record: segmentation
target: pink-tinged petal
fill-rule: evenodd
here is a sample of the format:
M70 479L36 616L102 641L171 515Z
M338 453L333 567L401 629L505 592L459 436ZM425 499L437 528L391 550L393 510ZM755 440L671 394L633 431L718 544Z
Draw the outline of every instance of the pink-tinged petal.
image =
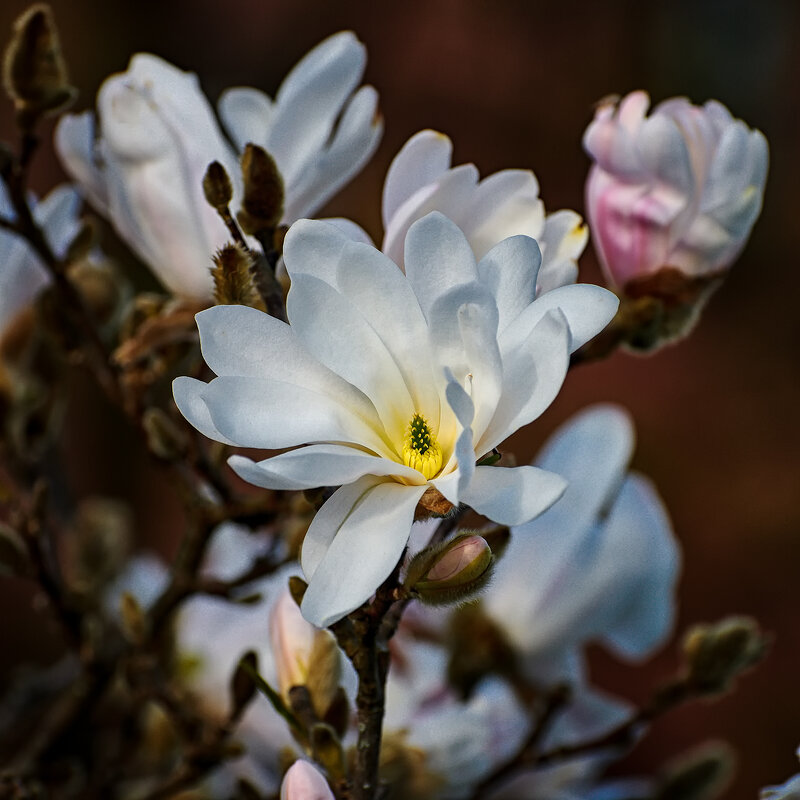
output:
M309 579L309 585L302 602L301 609L306 619L319 627L327 627L364 603L387 577L398 563L408 540L417 503L427 486L404 486L392 481L378 483L364 493L333 535L331 542Z
M334 796L327 783L318 770L308 762L299 759L288 769L281 786L280 800L334 800Z
M450 168L452 153L452 142L446 135L432 130L423 130L411 137L394 158L387 173L383 191L382 208L384 228L388 229L390 223L402 206L407 201L420 190L436 181Z
M496 522L506 525L519 525L536 517L546 510L562 496L568 484L561 476L535 467L525 466L513 468L478 466L460 499L479 513Z
M498 333L502 332L535 299L538 274L542 261L542 253L538 243L528 236L516 235L503 240L494 246L478 263L479 280L490 289L495 299L498 311Z
M236 455L229 458L228 463L235 472L245 480L260 487L278 490L299 490L352 483L367 475L398 477L412 484L425 482L420 473L395 461L372 455L354 447L331 444L307 446L258 462L245 457Z

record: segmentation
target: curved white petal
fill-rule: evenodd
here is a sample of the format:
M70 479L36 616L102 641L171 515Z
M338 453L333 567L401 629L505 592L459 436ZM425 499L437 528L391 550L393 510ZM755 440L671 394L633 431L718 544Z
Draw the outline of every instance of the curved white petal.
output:
M529 336L531 331L549 310L559 308L564 314L569 325L571 336L570 349L572 353L605 328L614 316L619 305L619 300L616 295L601 287L589 284L576 284L557 288L544 294L520 313L516 320L503 331L499 338L501 352L504 354L517 346Z
M567 483L561 476L535 467L525 466L511 468L478 466L461 499L479 513L496 522L506 525L518 525L528 521L542 513L560 498L566 489Z
M405 272L427 318L432 306L443 294L457 286L478 281L477 265L471 248L462 231L450 220L439 212L432 212L416 222L411 226L405 239Z
M235 87L223 91L218 103L218 110L223 123L240 152L249 142L265 148L266 142L266 135L269 129L273 108L272 102L268 96L258 89L247 87Z
M174 379L172 386L175 403L182 415L201 433L208 438L231 445L236 444L222 434L213 423L209 409L202 396L208 384L193 378L184 376Z
M374 428L381 427L374 408L360 391L324 366L308 352L289 325L256 309L238 306L215 306L196 314L203 356L209 367L219 376L265 377L294 384L324 394L348 407Z
M478 263L478 271L481 282L492 290L498 309L498 333L502 332L536 297L537 278L542 261L542 254L537 242L528 236L516 235L497 243Z
M418 191L435 181L450 168L452 153L452 142L446 135L432 130L423 130L412 136L405 144L394 158L388 170L383 189L382 204L383 225L386 229L402 205Z
M500 397L493 416L477 442L476 453L479 457L491 451L515 431L538 417L552 403L559 391L566 376L569 365L570 331L565 316L559 308L554 308L545 314L531 331L526 339L514 347L506 350L503 355L503 382Z
M306 761L299 759L289 768L284 777L281 787L280 800L334 800L334 796L327 783L323 777L313 765Z
M267 377L259 378L232 376L221 376L207 384L200 394L209 411L213 425L224 437L240 446L267 449L290 447L310 442L342 441L354 443L378 452L385 452L386 446L380 433L372 428L350 407L319 391Z
M324 486L335 486L352 483L366 475L385 476L395 476L416 485L425 482L421 473L395 461L375 456L353 447L331 444L307 446L258 462L245 457L236 455L229 458L228 463L241 478L260 487L278 490L301 490Z
M397 564L407 543L417 502L425 490L425 486L405 486L392 482L381 482L366 491L333 535L333 539L309 579L309 585L302 602L301 609L306 619L319 627L326 627L360 606L370 597Z

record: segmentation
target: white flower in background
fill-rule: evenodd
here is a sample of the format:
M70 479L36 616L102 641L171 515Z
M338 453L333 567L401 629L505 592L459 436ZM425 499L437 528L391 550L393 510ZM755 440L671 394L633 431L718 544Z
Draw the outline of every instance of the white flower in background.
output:
M760 794L760 800L800 800L800 774L793 777L783 784L779 786L769 787L764 788ZM800 748L798 748L797 754L800 759Z
M643 476L627 473L635 439L628 414L615 406L601 405L589 408L568 422L551 438L536 461L539 467L563 475L569 484L562 498L537 519L513 529L510 543L496 567L492 584L482 597L482 607L520 653L525 673L537 680L581 679L581 648L589 641L601 642L624 659L642 658L654 650L669 634L674 618L674 593L681 560L666 512L651 484Z
M49 274L36 253L23 238L0 227L0 337L4 333L17 315L27 307L50 281ZM41 201L33 203L33 216L57 257L62 258L79 230L78 212L81 199L72 187L64 185L53 190ZM15 216L5 185L0 181L0 217L13 222Z
M520 234L529 236L537 241L541 250L541 264L537 284L539 292L576 282L578 270L577 262L588 240L588 231L578 213L565 209L546 216L536 176L530 170L506 169L481 180L474 164L451 166L453 144L446 135L432 130L423 130L411 137L392 161L384 185L382 206L384 237L381 250L402 268L404 264L404 241L409 229L414 222L432 211L440 211L462 229L478 260L503 239ZM344 230L360 240L369 241L368 235L350 221L341 221Z
M301 759L295 762L288 770L281 785L280 800L335 800L334 796L327 783L318 770L310 763Z
M617 106L605 105L598 109L584 136L584 148L595 161L586 185L586 202L593 240L609 282L622 288L633 279L650 276L664 268L673 268L690 277L712 276L725 270L739 254L761 209L768 164L768 145L762 133L733 118L724 106L713 100L701 107L692 105L685 98L674 98L661 103L646 117L650 101L645 91L628 94Z
M367 244L353 242L331 224L308 221L296 222L286 237L284 259L292 281L287 310L290 325L244 306L218 306L197 316L204 358L218 377L208 384L184 376L173 383L176 403L187 419L208 437L239 446L274 449L311 444L257 463L238 455L228 461L237 474L260 487L292 490L344 484L318 512L304 540L301 563L309 584L302 606L306 619L324 628L362 604L388 575L403 554L418 501L432 487L453 504L464 502L495 521L517 525L539 514L561 495L565 483L556 475L534 467L500 468L475 464L514 431L539 416L557 394L568 368L569 353L600 331L616 312L617 298L596 285L567 285L535 299L538 245L532 239L518 235L496 245L478 264L464 234L443 215L434 212L413 225L406 239L405 276L391 260Z
M154 55L136 54L126 72L109 77L101 86L97 99L97 117L91 112L63 117L56 130L55 144L67 171L77 180L98 212L107 217L124 240L175 295L207 300L212 294L211 255L229 239L228 230L204 198L202 180L210 161L222 163L234 183L234 212L242 195L241 175L236 152L227 141L194 74L180 70ZM220 114L239 148L252 141L270 151L283 177L285 192L284 225L315 212L364 165L376 148L382 132L375 89L366 86L356 90L365 69L366 50L352 33L344 32L328 38L304 57L288 75L273 101L256 89L230 89L220 99Z
M250 649L257 653L260 674L273 686L278 685L279 671L270 641L270 616L291 575L298 571L295 565L248 585L243 593L260 593L263 599L259 603L245 605L214 597L195 595L183 604L176 619L176 648L183 666L183 680L196 694L205 712L221 720L226 719L230 711L230 680L241 657ZM209 783L216 796L227 796L234 791L236 777L245 778L269 793L277 790L281 772L281 749L297 750L286 723L263 697L255 696L236 728L235 737L247 747L245 753L214 772ZM263 551L265 543L263 538L233 524L219 526L215 533L204 566L204 575L222 580L230 580L243 572Z

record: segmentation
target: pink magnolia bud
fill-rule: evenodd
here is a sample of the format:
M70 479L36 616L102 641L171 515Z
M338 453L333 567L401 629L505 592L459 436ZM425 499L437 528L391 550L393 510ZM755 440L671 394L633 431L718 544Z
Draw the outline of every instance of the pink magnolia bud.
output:
M327 631L319 629L304 619L295 601L287 588L276 601L270 620L270 631L273 651L275 658L281 695L288 700L290 689L294 686L306 686L310 692L315 709L320 716L324 716L338 689L340 676L339 652L334 637Z
M584 135L583 146L595 162L586 185L586 203L593 241L609 282L624 290L633 280L650 279L665 268L662 280L672 274L705 281L722 275L739 254L760 211L768 164L767 141L760 131L750 129L715 100L696 107L683 98L673 98L658 105L648 117L649 96L642 91L631 93L618 103L600 106Z
M308 762L303 760L297 760L287 772L282 783L280 796L281 800L334 800L334 796L327 783L317 769Z

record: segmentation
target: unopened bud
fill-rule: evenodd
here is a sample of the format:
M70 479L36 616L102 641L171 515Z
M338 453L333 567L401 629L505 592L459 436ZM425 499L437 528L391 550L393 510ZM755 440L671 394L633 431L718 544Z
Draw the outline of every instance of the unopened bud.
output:
M237 217L238 221L245 233L255 235L262 231L271 231L278 225L283 213L284 190L282 177L272 156L261 147L251 143L246 145L241 160L242 173L244 185L244 196L241 209Z
M694 750L669 766L654 795L654 800L709 800L719 795L729 780L733 769L733 756L728 746L720 743L710 743Z
M171 461L179 460L187 452L188 444L186 435L170 418L164 411L153 406L145 411L142 418L142 426L145 432L150 451L159 458Z
M488 543L480 535L466 533L447 542L426 548L416 555L409 566L405 582L406 588L412 591L423 602L430 605L442 605L467 600L485 586L489 579L494 558Z
M36 4L23 13L15 22L12 37L4 54L3 77L6 92L13 101L24 127L29 128L39 115L62 110L74 101L77 92L70 84L60 47L58 35L50 7L44 4Z
M333 800L334 796L325 779L318 770L307 761L297 759L285 774L281 788L280 796L281 800Z
M122 629L126 639L133 644L140 644L144 641L146 633L146 622L144 613L136 598L129 592L124 592L121 597L120 605Z
M220 305L246 305L265 311L263 300L255 285L253 274L253 257L245 248L238 244L229 244L222 248L213 256L214 266L211 271L214 281L214 295L216 303Z
M232 200L233 194L232 184L229 176L223 165L217 161L213 161L208 166L202 184L205 197L210 206L218 211L223 211L228 208Z
M340 655L335 639L328 631L318 629L304 619L290 591L286 589L274 605L270 620L270 629L273 651L275 655L280 691L284 698L288 698L292 687L303 686L307 688L317 717L323 718L333 701L339 687L340 675Z
M767 650L767 641L754 620L744 617L731 617L713 625L697 625L689 631L683 642L683 650L687 662L689 683L700 693L713 694L725 691L738 676L761 660Z

